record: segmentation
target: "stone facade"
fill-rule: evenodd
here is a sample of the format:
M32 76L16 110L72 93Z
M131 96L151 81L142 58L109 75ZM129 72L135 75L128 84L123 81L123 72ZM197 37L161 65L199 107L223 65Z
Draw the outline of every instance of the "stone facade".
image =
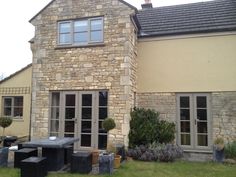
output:
M109 116L115 119L117 126L110 134L109 138L115 138L117 142L121 142L127 145L128 141L129 121L130 117L129 113L134 104L134 93L136 90L136 70L137 66L136 57L136 45L137 41L135 31L135 27L130 17L135 13L135 9L118 0L55 0L30 22L35 26L35 32L34 43L32 44L33 60L32 98L32 127L31 125L32 138L47 137L49 126L49 96L51 91L72 90L82 90L86 91L93 90L108 90L109 97L108 104L109 110L108 112ZM57 39L58 21L61 20L77 19L89 17L96 17L101 15L104 19L104 43L102 44L93 46L61 48L57 46Z
M210 116L211 114L210 122L212 131L212 135L210 134L212 138L213 142L215 138L219 137L223 137L226 143L236 140L236 92L212 92L211 94ZM177 123L177 110L176 93L165 93L151 92L149 93L137 93L136 106L139 107L153 109L160 113L160 118Z
M223 137L225 141L226 142L230 142L234 140L235 142L236 138L236 92L213 92L212 95L212 115L213 123L212 121L213 127L213 139L217 138L218 137Z

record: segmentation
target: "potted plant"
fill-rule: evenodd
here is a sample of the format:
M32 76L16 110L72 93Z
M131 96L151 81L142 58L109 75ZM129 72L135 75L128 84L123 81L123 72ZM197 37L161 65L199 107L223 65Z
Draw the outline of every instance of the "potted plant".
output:
M107 152L100 155L99 158L99 172L100 174L105 173L110 173L110 175L113 171L114 155L113 153L109 153L109 143L108 143L107 144ZM107 134L108 134L110 130L114 129L116 125L114 119L110 118L106 118L103 122L102 124L103 130L104 128L107 132ZM107 142L108 142L108 137L107 135Z
M215 139L213 147L213 161L222 163L224 159L224 139L221 137L219 137Z
M0 127L4 128L3 129L3 133L1 137L1 142L3 142L5 138L5 128L9 127L12 123L12 118L10 117L0 117ZM0 148L0 166L7 166L8 158L8 151L9 153L8 147L4 147Z

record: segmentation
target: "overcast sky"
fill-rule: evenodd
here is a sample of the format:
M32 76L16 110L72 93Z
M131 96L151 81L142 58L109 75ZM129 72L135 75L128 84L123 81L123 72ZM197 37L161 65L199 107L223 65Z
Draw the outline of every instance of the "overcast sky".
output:
M29 43L28 42L34 35L34 27L27 21L32 17L47 4L52 0L2 0L0 7L0 19L1 23L0 32L0 41L1 39L0 48L1 53L0 56L0 77L2 73L6 77L11 74L22 68L28 64L32 62L32 56ZM178 4L205 1L203 0L152 0L153 5L154 7ZM143 0L125 0L129 3L135 6L139 9L141 8L141 4L145 1Z

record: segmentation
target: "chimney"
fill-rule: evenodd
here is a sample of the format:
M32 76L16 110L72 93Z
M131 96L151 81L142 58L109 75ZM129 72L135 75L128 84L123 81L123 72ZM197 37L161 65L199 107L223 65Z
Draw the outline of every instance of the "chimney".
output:
M141 5L142 7L142 9L149 9L153 8L151 1L152 0L145 0L145 3Z

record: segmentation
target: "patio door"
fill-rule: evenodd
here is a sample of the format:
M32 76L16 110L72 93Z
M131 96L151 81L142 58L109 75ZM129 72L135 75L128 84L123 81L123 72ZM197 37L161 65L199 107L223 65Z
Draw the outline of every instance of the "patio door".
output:
M107 133L102 127L102 123L108 114L108 91L63 91L59 92L52 92L51 97L50 130L49 128L50 136L67 137L77 137L81 139L75 146L76 149L87 148L94 148L105 149L107 144Z
M187 149L209 149L211 145L211 141L210 134L211 136L210 111L210 98L209 94L178 94L177 99L178 129L178 142L179 144Z
M80 148L93 148L104 149L106 148L107 140L107 132L103 129L102 128L102 123L105 118L107 118L107 102L108 96L106 91L102 91L96 92L80 92L79 95L79 111L78 136L80 139Z

